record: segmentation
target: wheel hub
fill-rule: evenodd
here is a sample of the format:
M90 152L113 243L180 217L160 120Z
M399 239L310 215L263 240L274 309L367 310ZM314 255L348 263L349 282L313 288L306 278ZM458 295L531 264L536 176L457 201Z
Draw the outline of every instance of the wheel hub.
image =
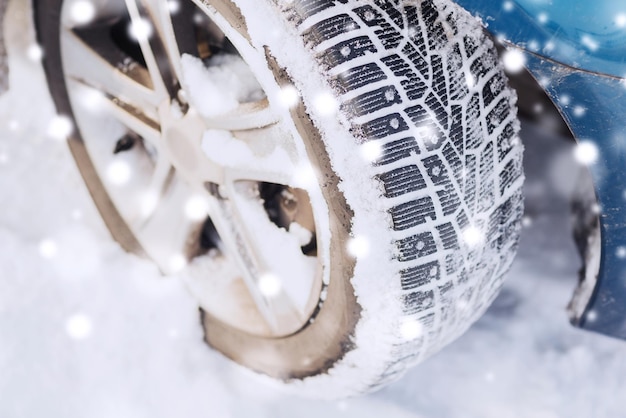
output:
M213 161L203 156L201 145L203 136L207 129L205 122L192 105L188 105L186 113L182 116L180 107L174 102L166 101L161 106L159 111L161 126L161 138L163 155L185 181L197 189L205 182L219 184L223 182L223 170Z

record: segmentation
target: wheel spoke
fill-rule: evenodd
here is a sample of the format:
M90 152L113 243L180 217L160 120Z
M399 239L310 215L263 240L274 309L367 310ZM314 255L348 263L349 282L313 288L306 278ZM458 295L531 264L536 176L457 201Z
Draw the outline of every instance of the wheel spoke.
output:
M172 274L184 267L185 262L189 260L197 249L198 239L204 218L197 213L191 213L190 204L197 196L191 188L182 182L174 180L173 184L158 202L147 219L143 218L135 222L133 227L142 245L151 258L157 262L161 270L167 274Z
M142 199L141 206L141 212L140 217L145 220L153 215L157 207L163 199L174 179L175 171L169 160L160 154L159 153L149 185Z
M125 0L126 5L131 21L130 32L136 39L139 45L152 83L157 94L163 99L168 96L169 91L162 75L158 62L159 57L153 50L153 45L160 43L159 38L154 35L155 28L152 20L148 17L142 4L133 0Z
M263 317L269 327L275 332L286 327L292 329L295 323L302 323L305 307L302 301L296 302L293 297L294 291L288 293L289 287L285 286L287 277L274 265L268 264L266 260L262 255L260 237L246 226L255 225L266 231L277 229L262 212L260 207L253 219L244 218L245 215L251 215L251 211L242 211L240 207L231 200L221 200L215 199L212 212L216 212L212 219L218 233L225 247L238 266L245 284L259 312Z
M111 113L114 118L148 142L158 150L160 145L160 127L158 123L139 109L119 99L108 96L105 102L107 110Z
M138 41L153 83L159 92L166 93L169 98L175 99L180 88L181 70L180 55L187 50L180 51L167 1L149 0L125 0L131 20L132 30Z
M63 32L64 41L68 46L63 50L72 55L66 60L65 71L68 77L82 84L102 92L111 97L117 98L137 108L148 109L156 109L159 103L159 99L151 88L147 73L140 65L129 65L125 67L115 64L120 57L107 57L106 49L110 49L108 45L98 45L97 40L101 34L99 28L92 30L84 29L74 31L68 30Z
M210 130L205 133L202 143L202 151L209 161L214 165L223 167L223 180L226 185L246 180L296 186L305 170L301 170L301 160L298 156L290 136L286 134L278 123L258 129L232 132Z

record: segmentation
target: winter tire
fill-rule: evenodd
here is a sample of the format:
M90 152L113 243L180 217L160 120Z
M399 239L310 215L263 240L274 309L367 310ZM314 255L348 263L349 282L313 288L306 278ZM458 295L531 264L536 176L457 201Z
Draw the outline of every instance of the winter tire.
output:
M126 249L151 257L166 274L176 273L185 279L200 304L206 342L236 362L314 397L341 397L369 391L397 377L460 335L482 314L495 297L516 250L522 211L522 146L519 142L514 93L510 90L492 44L477 21L450 1L308 0L110 0L36 0L35 14L50 90L59 112L73 124L68 143L87 185L114 238Z

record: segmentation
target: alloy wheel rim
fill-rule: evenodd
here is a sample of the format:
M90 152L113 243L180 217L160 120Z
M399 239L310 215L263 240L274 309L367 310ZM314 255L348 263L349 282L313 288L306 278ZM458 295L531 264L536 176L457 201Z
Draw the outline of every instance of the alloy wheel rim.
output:
M262 337L279 337L294 333L315 319L325 286L323 251L317 251L326 244L318 235L320 214L319 187L308 159L297 150L294 135L286 130L259 84L225 111L215 112L190 85L190 78L211 85L216 61L231 60L246 80L254 73L224 32L210 17L210 10L189 1L175 4L166 1L122 0L114 7L95 8L89 20L75 12L81 1L66 1L62 13L61 50L66 82L76 122L94 166L121 215L146 252L165 274L180 273L203 309L234 328ZM192 30L181 30L180 19L193 21Z

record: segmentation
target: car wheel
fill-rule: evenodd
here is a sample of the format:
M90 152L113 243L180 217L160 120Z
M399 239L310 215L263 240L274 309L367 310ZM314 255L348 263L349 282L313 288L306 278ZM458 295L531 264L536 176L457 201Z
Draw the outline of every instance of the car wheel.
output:
M340 397L371 390L395 378L460 335L483 313L496 295L516 250L522 212L522 147L519 141L514 94L510 89L491 42L470 15L449 1L272 0L168 0L40 0L34 5L39 39L46 53L44 65L57 110L72 124L68 142L80 171L113 237L126 249L152 258L164 273L181 275L200 304L206 342L234 361L314 397Z

